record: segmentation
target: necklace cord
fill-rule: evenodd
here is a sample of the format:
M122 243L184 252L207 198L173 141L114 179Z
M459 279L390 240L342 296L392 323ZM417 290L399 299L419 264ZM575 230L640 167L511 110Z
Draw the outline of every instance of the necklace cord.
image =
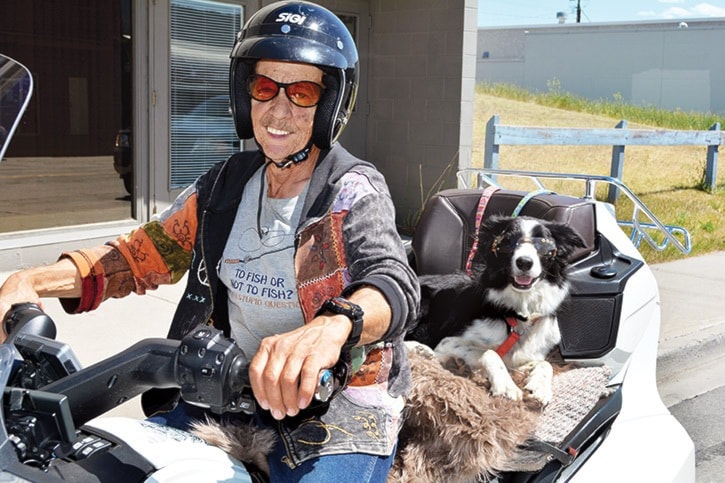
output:
M257 231L260 241L263 236L261 226L261 216L262 206L264 195L264 190L266 179L266 171L270 163L265 163L261 174L259 192L257 211Z

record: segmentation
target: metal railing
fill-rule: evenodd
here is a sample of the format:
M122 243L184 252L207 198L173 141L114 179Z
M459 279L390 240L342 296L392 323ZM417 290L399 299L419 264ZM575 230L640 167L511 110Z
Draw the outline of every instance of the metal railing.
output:
M488 186L504 187L497 181L499 176L526 178L530 180L541 190L548 190L542 181L543 178L584 183L584 194L581 198L597 202L595 196L597 184L602 183L616 189L630 200L633 206L631 219L617 219L618 226L631 229L630 239L637 249L644 239L654 250L663 251L671 244L684 254L689 254L692 248L690 235L687 229L680 226L666 225L659 220L644 203L621 181L613 177L607 176L587 174L575 174L478 168L462 169L457 174L460 187L482 189ZM663 238L660 242L652 236L658 232Z

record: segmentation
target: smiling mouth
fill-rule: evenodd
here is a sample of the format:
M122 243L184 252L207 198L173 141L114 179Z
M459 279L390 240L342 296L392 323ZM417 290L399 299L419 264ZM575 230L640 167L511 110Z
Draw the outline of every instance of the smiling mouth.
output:
M512 283L513 287L522 290L526 290L531 289L538 279L538 277L536 278L520 275L514 277Z
M281 130L270 127L267 127L267 131L271 134L277 136L284 136L290 134L288 131Z

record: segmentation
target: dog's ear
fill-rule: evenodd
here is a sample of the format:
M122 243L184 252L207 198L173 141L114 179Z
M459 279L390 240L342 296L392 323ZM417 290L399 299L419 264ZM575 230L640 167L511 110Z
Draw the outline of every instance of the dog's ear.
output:
M577 232L566 224L549 222L545 225L554 239L557 247L557 256L567 258L573 253L576 248L585 248L586 246L585 242Z
M482 222L480 226L478 235L479 247L485 247L490 249L496 238L502 234L507 229L513 217L494 215Z
M483 262L492 251L493 246L501 235L508 227L513 217L495 215L488 218L481 223L478 233L478 252L475 256L474 261L478 261Z
M496 239L505 229L511 218L494 215L482 221L477 234L478 240L476 251L473 255L472 260L472 265L471 269L475 279L484 270L490 256L492 256L492 247Z

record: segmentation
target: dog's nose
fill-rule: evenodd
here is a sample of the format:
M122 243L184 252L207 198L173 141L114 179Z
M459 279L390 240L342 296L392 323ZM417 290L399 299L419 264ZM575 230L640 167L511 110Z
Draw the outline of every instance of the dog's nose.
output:
M520 270L527 271L531 269L533 265L533 260L530 258L526 256L521 256L516 259L516 265Z

